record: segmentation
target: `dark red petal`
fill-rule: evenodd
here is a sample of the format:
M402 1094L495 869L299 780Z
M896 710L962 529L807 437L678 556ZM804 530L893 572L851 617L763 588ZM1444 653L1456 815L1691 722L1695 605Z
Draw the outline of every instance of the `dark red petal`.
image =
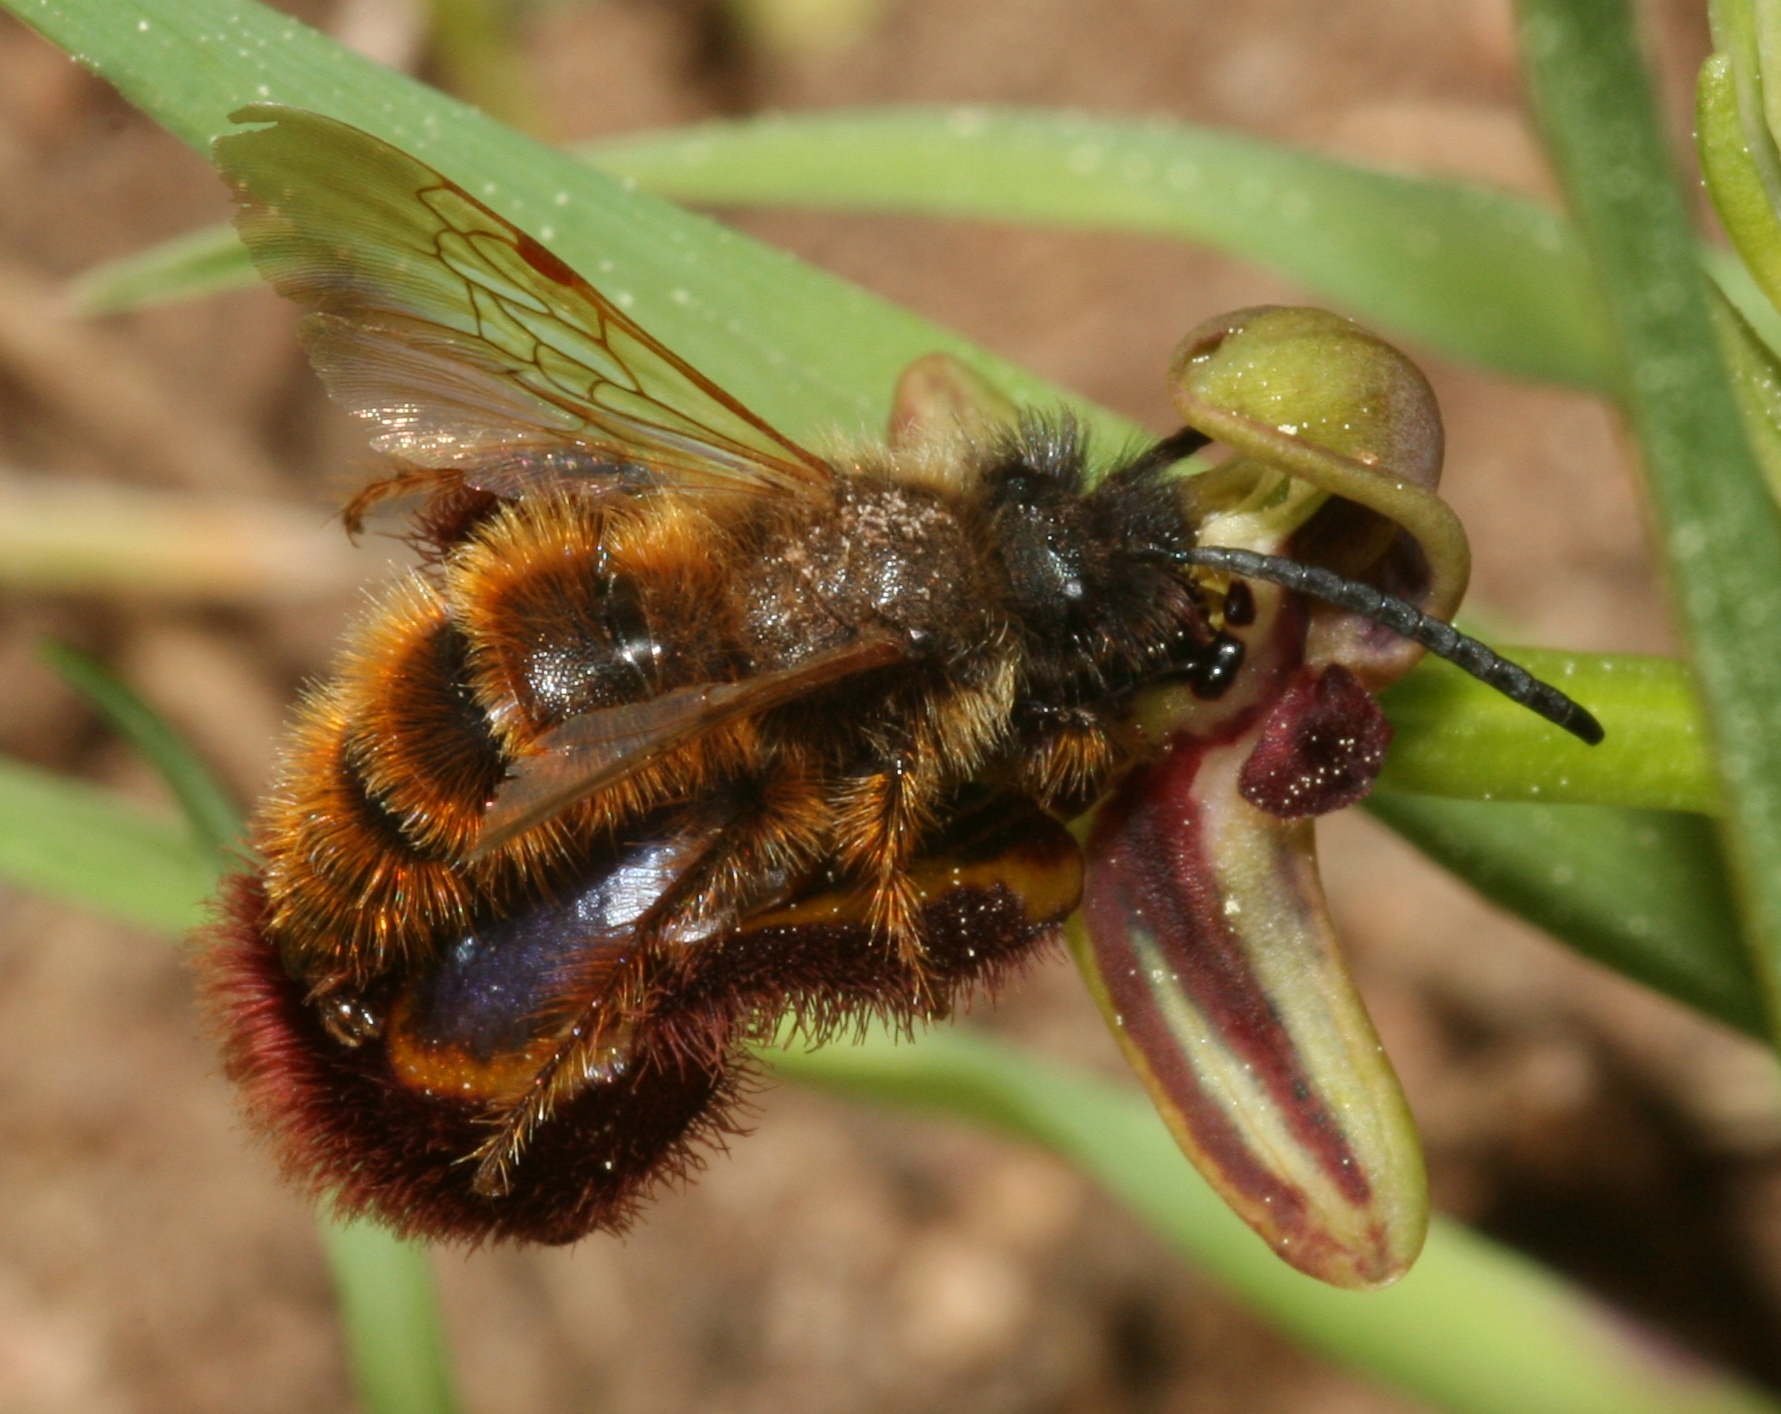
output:
M1252 808L1237 792L1237 776L1256 736L1208 744L1183 733L1165 756L1129 776L1095 817L1083 911L1087 937L1071 933L1079 963L1125 1051L1183 1149L1228 1203L1294 1267L1342 1287L1376 1287L1400 1276L1420 1249L1428 1210L1419 1146L1395 1078L1344 969L1317 880L1310 822L1286 822Z

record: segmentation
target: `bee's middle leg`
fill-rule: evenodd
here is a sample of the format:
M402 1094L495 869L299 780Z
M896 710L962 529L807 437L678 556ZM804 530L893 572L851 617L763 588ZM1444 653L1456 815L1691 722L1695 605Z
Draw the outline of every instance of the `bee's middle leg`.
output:
M920 901L908 868L922 839L934 823L939 784L934 771L922 768L913 752L890 751L879 754L866 768L840 780L834 793L836 854L843 868L871 888L869 919L875 933L891 944L906 963L918 966L923 954L920 926Z

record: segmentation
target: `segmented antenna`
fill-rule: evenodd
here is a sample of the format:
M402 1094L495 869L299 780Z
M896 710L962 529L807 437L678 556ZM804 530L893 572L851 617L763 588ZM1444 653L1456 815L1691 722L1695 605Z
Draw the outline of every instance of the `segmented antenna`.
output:
M1592 714L1561 692L1445 622L1425 614L1406 601L1385 594L1368 585L1293 560L1232 548L1207 546L1169 555L1178 562L1222 570L1236 575L1268 581L1357 613L1419 644L1589 744L1597 744L1604 738L1604 730Z

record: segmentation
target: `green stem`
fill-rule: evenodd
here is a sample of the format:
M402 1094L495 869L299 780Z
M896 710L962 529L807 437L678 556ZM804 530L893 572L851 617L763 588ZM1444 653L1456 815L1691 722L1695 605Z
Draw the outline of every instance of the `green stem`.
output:
M1773 634L1781 625L1781 526L1766 486L1742 435L1738 409L1715 344L1691 225L1664 141L1628 0L1520 0L1521 37L1528 79L1555 162L1598 275L1625 363L1625 411L1642 447L1645 481L1662 530L1662 551L1695 667L1725 799L1729 857L1773 1030L1781 1016L1781 733L1775 729L1774 704L1781 701L1781 653L1773 652Z
M366 1414L456 1414L459 1405L451 1385L448 1346L435 1291L428 1249L400 1240L383 1228L365 1223L322 1220L320 1230L333 1275L361 1405Z

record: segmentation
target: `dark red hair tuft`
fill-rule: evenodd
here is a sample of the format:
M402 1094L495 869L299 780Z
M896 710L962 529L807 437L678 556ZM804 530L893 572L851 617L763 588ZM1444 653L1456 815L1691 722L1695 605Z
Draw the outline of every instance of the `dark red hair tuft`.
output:
M625 1075L581 1090L530 1138L511 1193L493 1198L472 1190L476 1164L467 1158L490 1135L482 1109L417 1091L397 1082L376 1040L349 1049L330 1039L262 931L265 897L256 878L241 874L225 883L217 922L200 963L207 1009L222 1042L227 1073L242 1088L251 1123L273 1144L282 1168L301 1186L345 1214L372 1216L406 1235L470 1241L513 1239L564 1244L597 1229L620 1230L655 1186L696 1166L699 1143L721 1140L739 1082L728 1048L671 1039L665 1030L641 1033Z

